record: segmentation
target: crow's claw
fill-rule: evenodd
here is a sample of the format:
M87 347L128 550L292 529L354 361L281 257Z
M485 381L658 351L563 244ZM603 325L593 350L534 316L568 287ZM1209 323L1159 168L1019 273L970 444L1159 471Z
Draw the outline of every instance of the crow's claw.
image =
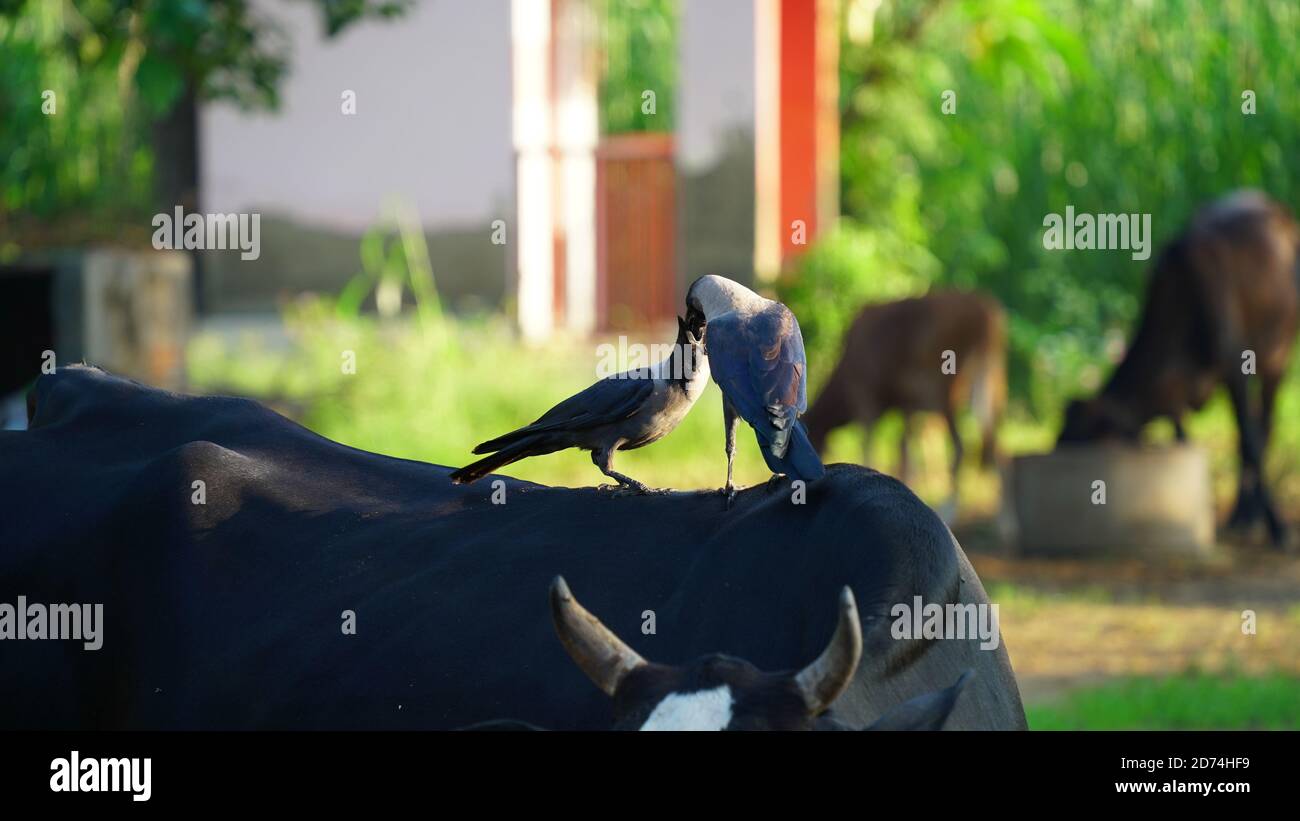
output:
M725 497L725 509L730 509L738 493L737 488L733 485L728 485L719 489L718 492Z
M656 495L670 492L667 489L661 489L651 488L639 482L624 484L602 484L597 487L598 491L603 491L616 496L639 495Z

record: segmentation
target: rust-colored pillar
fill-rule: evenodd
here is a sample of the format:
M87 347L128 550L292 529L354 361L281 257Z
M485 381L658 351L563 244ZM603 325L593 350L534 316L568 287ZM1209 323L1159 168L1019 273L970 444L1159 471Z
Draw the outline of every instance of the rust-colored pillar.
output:
M830 227L838 215L838 5L836 0L761 0L756 28L757 73L760 99L756 158L759 202L756 207L756 266L759 279L772 279L812 242L818 233Z

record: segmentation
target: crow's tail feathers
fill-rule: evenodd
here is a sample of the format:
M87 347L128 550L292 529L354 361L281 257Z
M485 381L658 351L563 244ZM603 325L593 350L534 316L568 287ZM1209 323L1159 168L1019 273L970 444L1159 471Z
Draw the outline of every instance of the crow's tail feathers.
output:
M481 443L471 451L475 454L482 454L500 451L520 442L537 433L534 425L526 426Z
M811 482L821 478L825 473L825 468L816 450L813 446L802 422L796 420L792 426L792 433L784 460L787 468L786 473L793 479L801 479L807 482Z
M469 484L511 463L530 456L546 454L554 451L554 447L548 447L531 437L508 445L494 453L452 472L449 477L455 484Z

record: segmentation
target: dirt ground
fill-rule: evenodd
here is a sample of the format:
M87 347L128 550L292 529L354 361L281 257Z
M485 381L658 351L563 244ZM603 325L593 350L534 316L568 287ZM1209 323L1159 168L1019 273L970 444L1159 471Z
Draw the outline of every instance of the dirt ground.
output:
M1095 686L1113 678L1184 673L1189 670L1255 675L1280 671L1300 676L1300 555L1284 555L1263 546L1221 544L1214 559L1198 561L1028 559L1009 556L999 550L987 527L975 526L955 529L993 600L998 606L1003 635L1026 703L1041 703L1078 688ZM1255 613L1254 634L1243 629L1247 610Z

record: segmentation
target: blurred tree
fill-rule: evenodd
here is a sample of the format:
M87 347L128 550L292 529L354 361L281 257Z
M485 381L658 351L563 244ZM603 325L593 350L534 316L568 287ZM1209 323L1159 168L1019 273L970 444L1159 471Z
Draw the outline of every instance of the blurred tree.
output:
M80 235L117 236L125 214L194 204L198 167L196 131L197 102L202 99L227 99L249 108L276 108L278 88L287 68L288 42L276 22L256 13L250 0L0 0L0 123L0 154L14 158L0 173L0 227L9 235L40 236L42 226L47 240L64 244ZM368 17L391 18L404 12L410 0L300 0L318 6L326 35L333 36L354 22ZM54 93L55 111L43 110L47 90Z
M1126 251L1053 252L1042 248L1043 218L1073 205L1079 213L1151 213L1155 253L1205 201L1239 187L1259 187L1294 207L1300 203L1300 100L1293 88L1300 71L1300 5L1290 0L1042 0L845 0L841 30L842 204L856 231L875 238L856 247L896 249L886 255L861 253L849 299L810 303L809 310L836 313L829 321L811 317L811 327L840 328L864 298L884 298L875 283L890 271L929 277L932 283L988 290L1008 305L1011 329L1012 392L1038 412L1053 413L1065 396L1086 390L1106 372L1106 341L1131 330L1149 266ZM819 291L800 278L832 282L846 274L824 272L823 258L811 253L788 288L796 301ZM1254 114L1243 110L1247 90L1253 92ZM927 255L938 261L931 269L916 267ZM838 341L808 340L839 350Z
M839 356L843 337L858 308L865 304L923 294L940 273L940 265L924 245L907 238L905 230L868 230L850 218L845 218L829 233L811 247L798 263L804 275L787 278L780 283L781 299L796 308L810 363L809 375L815 385L828 376Z
M602 134L612 134L635 132L673 132L677 76L677 57L678 8L676 0L595 0L601 27L601 65L599 99ZM653 92L653 99L646 96L646 91ZM652 99L653 111L648 104Z

